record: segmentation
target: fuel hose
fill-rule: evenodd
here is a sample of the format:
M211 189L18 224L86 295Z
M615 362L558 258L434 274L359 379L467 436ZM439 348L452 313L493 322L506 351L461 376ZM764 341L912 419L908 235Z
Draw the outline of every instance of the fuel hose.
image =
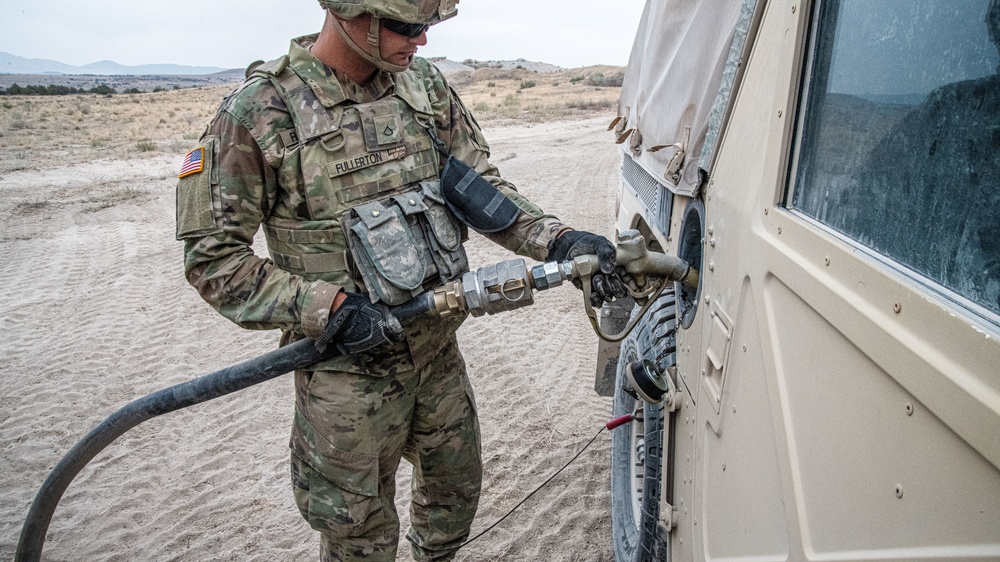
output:
M255 385L337 355L336 346L329 346L326 352L317 351L312 339L304 339L249 360L162 390L135 400L119 409L94 428L70 449L55 466L39 489L30 508L21 532L14 560L18 562L39 562L46 534L58 502L77 474L100 452L119 437L136 426L152 418L226 395ZM390 310L402 322L432 311L434 303L431 293L424 293Z

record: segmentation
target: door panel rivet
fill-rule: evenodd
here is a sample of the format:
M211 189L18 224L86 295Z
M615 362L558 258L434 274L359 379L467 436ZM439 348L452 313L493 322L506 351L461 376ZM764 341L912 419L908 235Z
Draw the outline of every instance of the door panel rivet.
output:
M898 499L903 497L903 488L901 484L897 484L895 488L895 493Z
M893 305L893 309L895 313L900 313L902 308L902 306L900 302L896 301Z
M912 416L914 412L914 406L911 402L907 402L905 405L905 410L907 415L911 415Z

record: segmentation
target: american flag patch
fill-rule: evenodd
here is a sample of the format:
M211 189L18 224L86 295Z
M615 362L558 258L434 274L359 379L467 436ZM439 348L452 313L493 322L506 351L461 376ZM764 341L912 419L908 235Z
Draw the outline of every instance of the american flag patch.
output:
M204 156L205 146L199 146L191 151L186 155L180 172L178 176L180 178L202 172L204 165Z

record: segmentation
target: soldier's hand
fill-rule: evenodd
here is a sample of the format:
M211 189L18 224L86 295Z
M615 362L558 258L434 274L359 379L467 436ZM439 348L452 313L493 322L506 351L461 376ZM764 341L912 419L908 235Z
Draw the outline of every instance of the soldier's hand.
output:
M345 298L332 312L324 332L315 342L317 349L323 352L332 342L342 354L357 354L367 352L392 342L403 341L404 331L399 321L383 304L371 303L367 296L357 293L345 293Z
M546 260L560 262L570 260L579 256L597 254L601 273L591 276L591 303L595 308L615 299L623 298L628 295L624 280L628 275L623 268L617 266L615 261L616 249L606 237L583 231L569 230L560 234L549 246L549 252ZM580 288L579 281L573 282Z

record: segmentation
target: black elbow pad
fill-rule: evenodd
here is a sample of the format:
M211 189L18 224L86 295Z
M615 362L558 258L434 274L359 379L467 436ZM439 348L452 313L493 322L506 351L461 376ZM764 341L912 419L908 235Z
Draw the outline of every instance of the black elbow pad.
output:
M444 199L450 210L465 224L480 233L493 233L507 228L513 224L520 211L514 202L472 168L460 160L449 156L441 178L441 183Z

